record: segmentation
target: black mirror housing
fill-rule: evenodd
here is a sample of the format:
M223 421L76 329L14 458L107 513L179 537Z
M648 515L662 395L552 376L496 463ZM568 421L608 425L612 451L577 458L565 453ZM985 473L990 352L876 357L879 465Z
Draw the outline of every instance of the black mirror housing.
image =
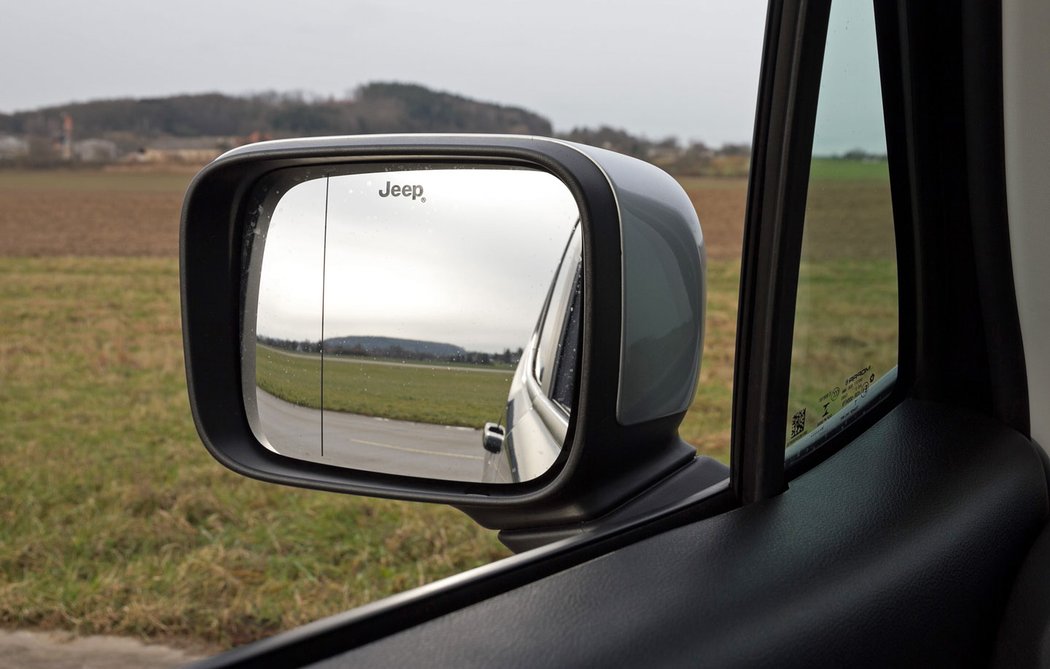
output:
M329 491L455 505L486 527L512 531L581 523L605 514L695 460L695 449L681 441L676 431L695 392L703 340L704 264L703 237L691 203L674 179L647 163L599 149L534 137L467 135L393 135L274 141L245 146L223 155L199 173L187 191L182 214L180 260L184 345L191 410L202 441L216 459L238 473L270 482ZM253 186L266 175L285 168L301 168L318 173L355 163L413 162L524 166L548 172L566 185L577 202L583 234L583 304L578 362L575 367L577 401L569 423L564 447L551 470L532 480L509 484L442 481L344 468L285 457L263 446L253 433L245 410L241 354L241 317L249 257L243 246L246 207Z

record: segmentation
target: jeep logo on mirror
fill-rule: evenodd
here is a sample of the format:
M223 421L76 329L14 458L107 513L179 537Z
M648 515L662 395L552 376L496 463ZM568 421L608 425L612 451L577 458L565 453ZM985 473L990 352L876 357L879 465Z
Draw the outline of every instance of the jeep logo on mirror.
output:
M273 186L261 210L273 212L247 233L250 256L242 345L246 410L258 441L284 456L346 468L440 480L509 483L535 479L551 467L560 453L575 400L574 389L557 386L558 368L572 370L579 338L577 288L581 253L578 206L567 186L551 174L534 169L422 165L417 169L347 167L347 173ZM391 206L391 198L423 203L435 189L441 193L424 207ZM499 449L493 447L495 433L503 435Z
M418 184L392 185L390 181L387 181L384 189L378 191L379 197L411 197L412 200L418 200L425 203L426 199L423 195L424 191L423 186Z

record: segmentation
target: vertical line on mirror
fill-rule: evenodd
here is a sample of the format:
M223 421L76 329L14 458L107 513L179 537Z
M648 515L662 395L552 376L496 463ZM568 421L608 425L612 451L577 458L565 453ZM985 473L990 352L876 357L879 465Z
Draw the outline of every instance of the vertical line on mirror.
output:
M324 354L325 328L326 278L327 244L327 224L330 177L325 176L325 199L324 222L322 242L322 285L321 326L321 334L319 346L320 358L320 372L319 376L320 386L319 398L320 402L320 456L323 457L324 453Z

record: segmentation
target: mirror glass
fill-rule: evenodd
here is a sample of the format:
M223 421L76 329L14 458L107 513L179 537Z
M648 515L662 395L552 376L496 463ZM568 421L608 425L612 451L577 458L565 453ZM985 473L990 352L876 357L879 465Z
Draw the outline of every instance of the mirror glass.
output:
M560 453L575 399L576 358L580 339L581 248L577 202L563 182L543 171L515 167L373 164L324 173L286 169L260 184L246 227L249 272L246 281L242 353L246 410L259 442L283 456L367 471L453 481L512 483L537 477L549 468Z

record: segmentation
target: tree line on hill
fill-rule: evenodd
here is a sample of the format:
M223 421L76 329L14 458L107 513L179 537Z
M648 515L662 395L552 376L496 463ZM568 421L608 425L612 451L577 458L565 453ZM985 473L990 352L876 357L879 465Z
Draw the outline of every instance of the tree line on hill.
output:
M460 346L430 341L370 336L354 336L326 338L322 341L294 340L259 335L256 340L259 344L291 352L317 354L323 352L328 355L375 358L405 362L424 362L480 365L517 364L523 354L523 348L513 350L506 348L501 352L493 353L467 350Z
M25 146L24 158L60 160L67 116L72 119L75 138L111 142L119 154L127 154L162 141L173 147L195 138L215 139L205 146L217 151L264 138L357 134L445 132L526 134L558 137L605 148L650 161L678 174L704 174L746 171L749 146L729 144L715 149L697 141L682 145L676 138L653 140L610 127L580 128L557 134L548 118L522 108L483 102L413 84L378 82L362 85L346 98L312 97L297 93L266 93L247 96L233 96L215 93L142 99L118 99L84 102L0 115L0 137L18 138Z
M67 113L74 118L78 136L102 136L113 133L128 133L147 138L156 137L247 136L256 131L277 136L411 132L506 132L550 135L553 129L547 119L521 108L478 102L461 96L432 91L418 85L391 83L372 83L359 87L354 95L346 99L310 98L298 93L285 94L267 93L248 96L233 96L215 93L143 99L118 99L76 103L0 116L0 131L9 134L37 134L55 130L55 120Z

